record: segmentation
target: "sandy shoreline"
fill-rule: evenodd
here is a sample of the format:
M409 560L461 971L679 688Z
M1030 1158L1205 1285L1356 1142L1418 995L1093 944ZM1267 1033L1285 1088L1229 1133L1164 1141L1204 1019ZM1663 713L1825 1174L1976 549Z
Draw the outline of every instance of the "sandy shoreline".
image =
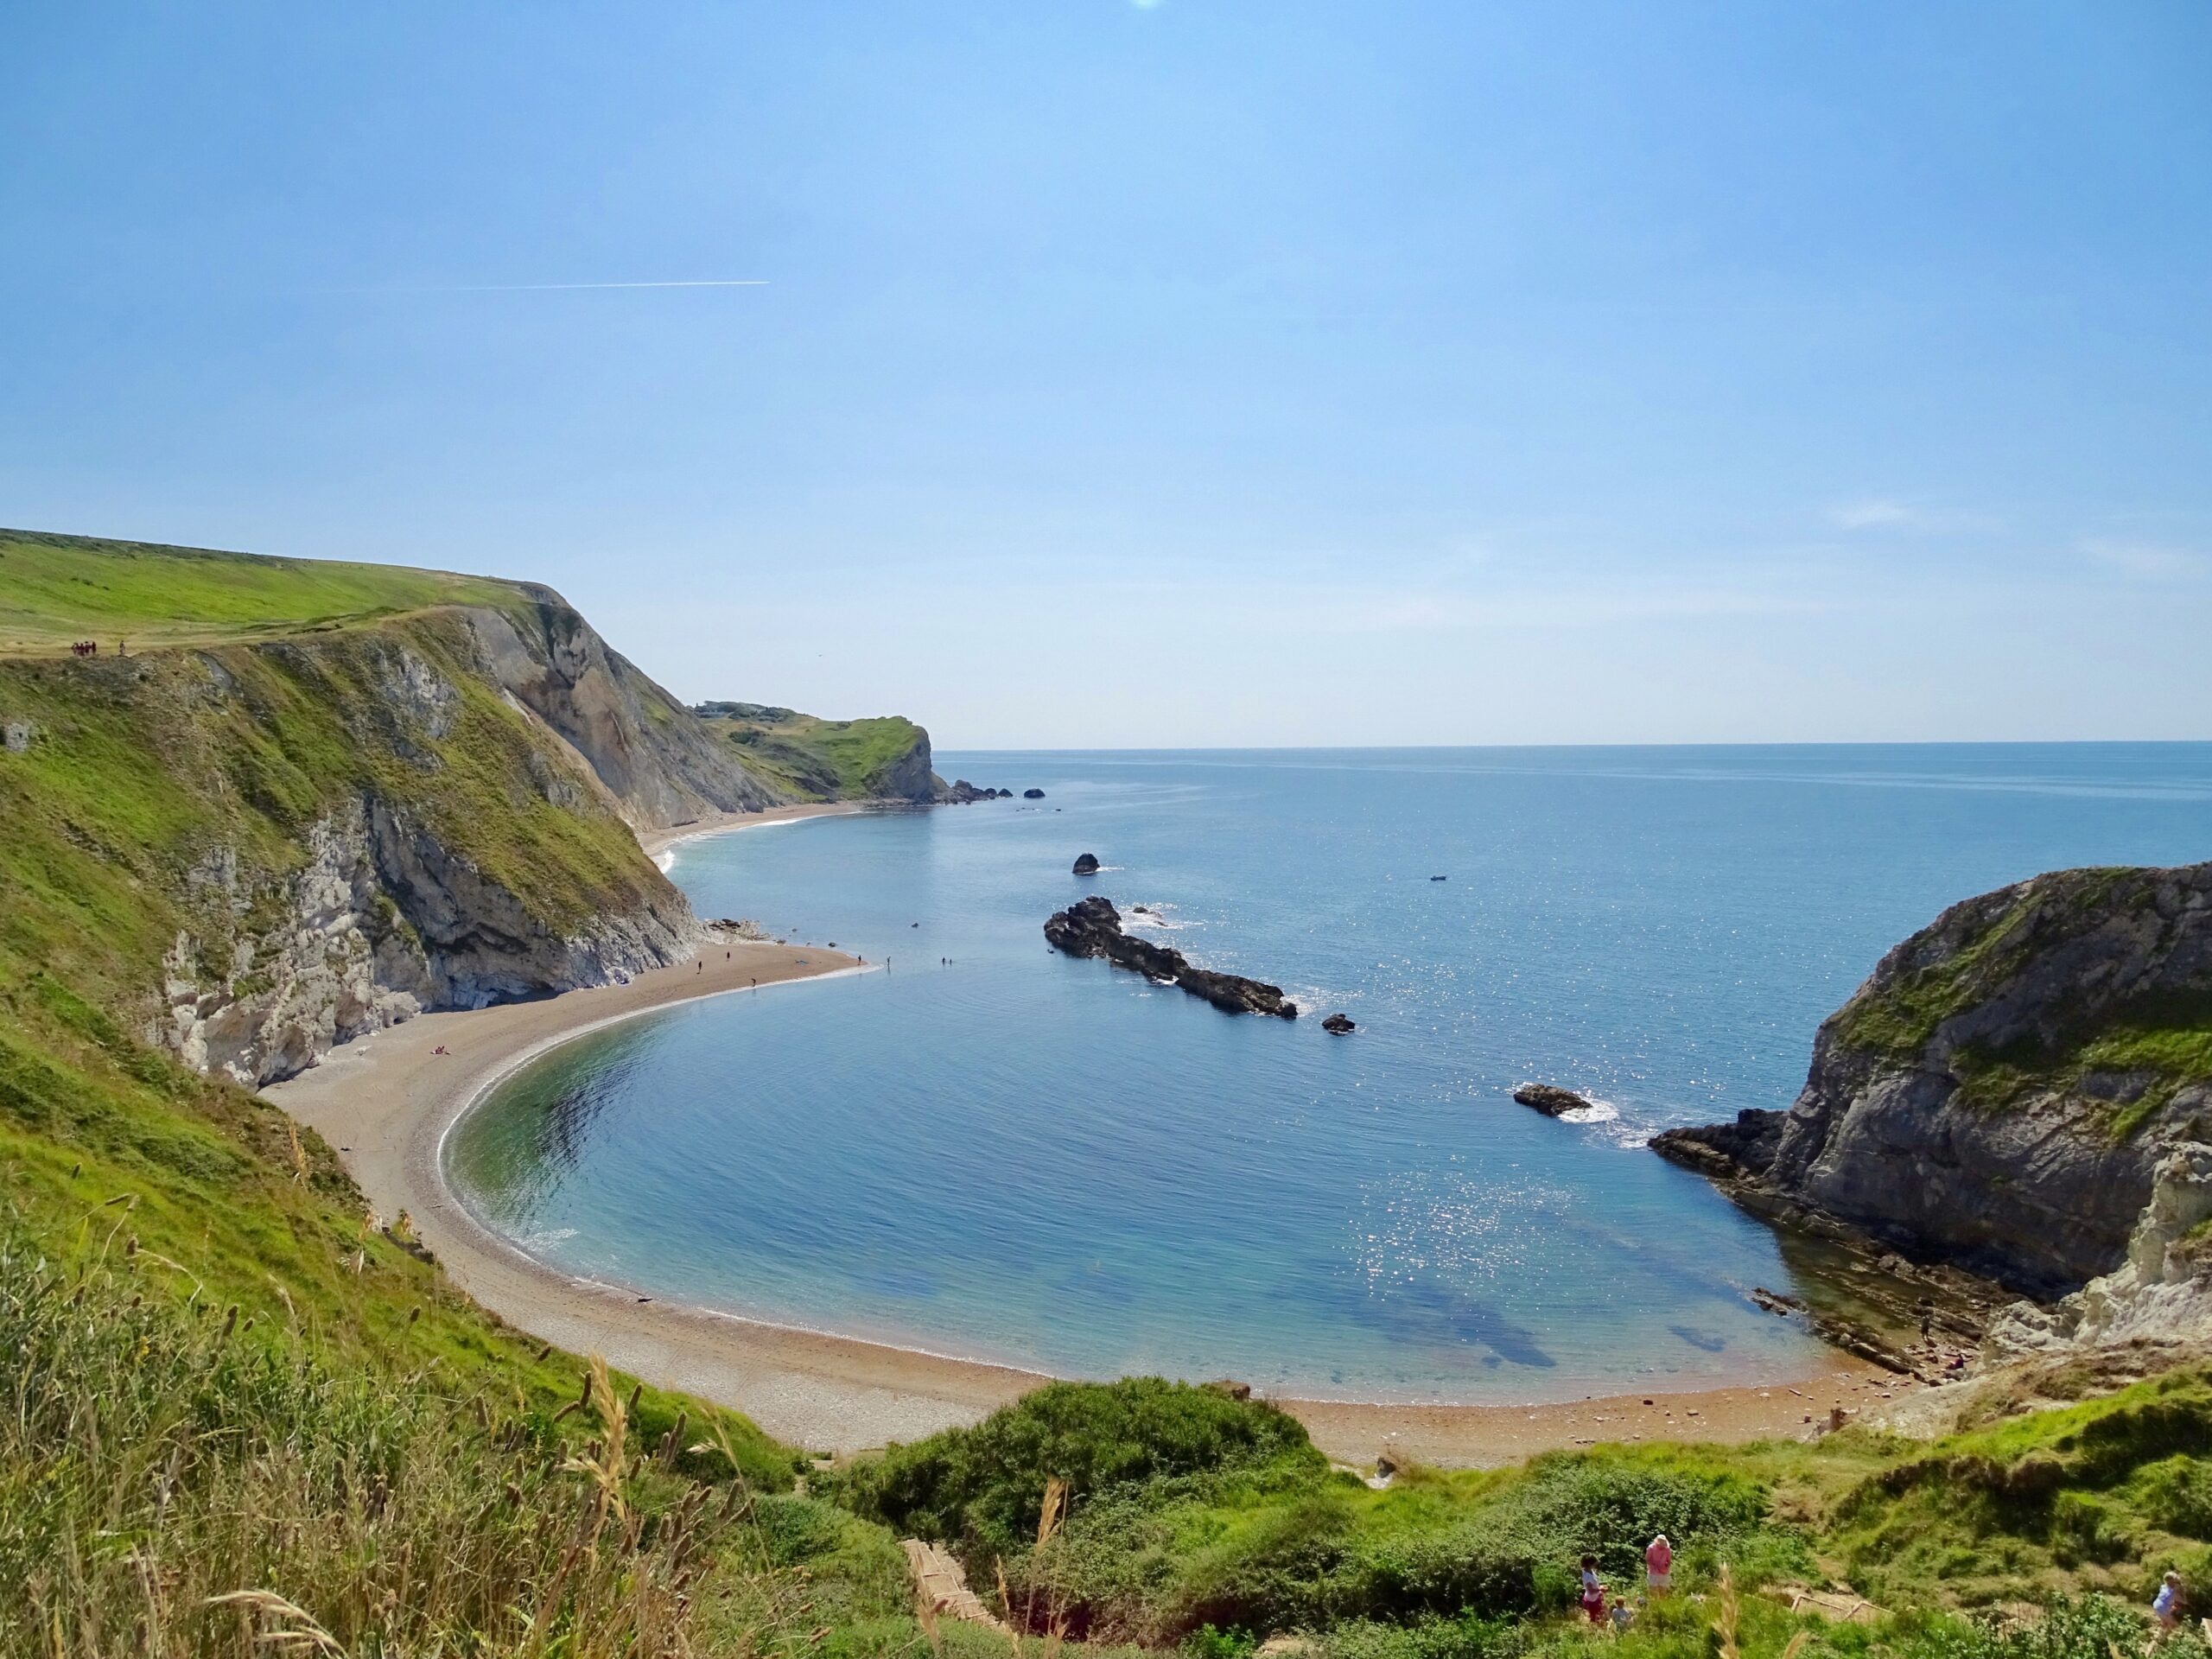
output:
M709 995L745 995L799 979L849 976L825 994L864 995L875 971L842 953L795 944L717 944L698 961L641 976L629 983L476 1011L429 1014L331 1052L319 1065L264 1093L332 1142L377 1210L389 1217L404 1208L456 1284L514 1325L578 1352L599 1352L620 1368L742 1410L778 1437L815 1451L851 1452L974 1421L1046 1380L1037 1373L741 1319L569 1275L534 1260L480 1225L445 1186L439 1154L450 1125L504 1076L549 1048L610 1022ZM1465 1406L1281 1400L1332 1457L1360 1464L1385 1451L1442 1465L1491 1464L1593 1440L1705 1440L1733 1441L1805 1434L1835 1406L1875 1410L1910 1387L1839 1354L1827 1354L1809 1377L1704 1391L1615 1395L1551 1405ZM842 804L725 817L644 838L652 855L698 835L865 808Z
M638 837L645 851L665 871L669 867L669 854L679 843L715 835L819 817L847 815L876 810L888 810L899 804L866 802L836 802L792 805L748 812L727 812L715 814L658 830L641 832Z

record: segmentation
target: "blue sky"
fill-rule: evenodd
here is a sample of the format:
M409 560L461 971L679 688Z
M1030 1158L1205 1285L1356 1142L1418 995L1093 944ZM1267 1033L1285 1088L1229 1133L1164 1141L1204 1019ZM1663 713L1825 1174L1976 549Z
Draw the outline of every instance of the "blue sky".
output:
M550 581L676 691L925 719L943 747L2212 736L2212 9L2198 4L1313 3L1311 0L792 0L791 4L12 6L1 10L0 523L284 553L432 564ZM747 279L749 287L541 287Z

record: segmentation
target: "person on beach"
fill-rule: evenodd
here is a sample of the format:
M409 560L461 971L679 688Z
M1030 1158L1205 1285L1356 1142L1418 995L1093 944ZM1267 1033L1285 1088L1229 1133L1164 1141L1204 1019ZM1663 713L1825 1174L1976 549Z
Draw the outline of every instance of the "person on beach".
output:
M1592 1625L1602 1625L1606 1618L1606 1601L1604 1586L1598 1574L1596 1555L1585 1554L1580 1561L1580 1607Z
M1670 1540L1662 1532L1655 1537L1645 1551L1648 1594L1655 1599L1662 1597L1670 1590L1673 1553Z
M2164 1574L2152 1601L2152 1609L2162 1632L2171 1632L2177 1627L2181 1611L2182 1592L2182 1580L2177 1571L2169 1570Z

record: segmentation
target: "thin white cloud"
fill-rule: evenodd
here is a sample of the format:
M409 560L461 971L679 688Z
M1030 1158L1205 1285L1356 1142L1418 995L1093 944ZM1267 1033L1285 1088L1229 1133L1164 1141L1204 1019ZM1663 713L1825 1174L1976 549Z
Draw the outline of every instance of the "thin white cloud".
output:
M429 285L378 290L390 292L425 293L517 293L631 289L748 288L771 285L766 279L690 279L502 284Z
M655 289L748 288L769 285L766 279L702 279L488 285L458 287L447 290L456 292L536 292Z
M2092 560L2138 580L2166 582L2185 580L2205 574L2212 564L2202 554L2166 545L2094 538L2081 543L2081 550Z
M1851 530L1925 527L1930 521L1930 516L1916 508L1891 499L1874 499L1844 504L1830 510L1829 519L1840 527Z

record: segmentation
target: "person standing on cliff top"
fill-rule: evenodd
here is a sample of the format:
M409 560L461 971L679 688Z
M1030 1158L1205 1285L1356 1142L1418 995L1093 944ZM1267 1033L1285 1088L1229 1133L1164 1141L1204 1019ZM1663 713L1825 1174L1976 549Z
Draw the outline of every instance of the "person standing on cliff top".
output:
M1645 1551L1647 1567L1647 1586L1649 1594L1655 1599L1662 1597L1670 1590L1673 1552L1670 1541L1665 1534L1662 1533L1655 1537Z

